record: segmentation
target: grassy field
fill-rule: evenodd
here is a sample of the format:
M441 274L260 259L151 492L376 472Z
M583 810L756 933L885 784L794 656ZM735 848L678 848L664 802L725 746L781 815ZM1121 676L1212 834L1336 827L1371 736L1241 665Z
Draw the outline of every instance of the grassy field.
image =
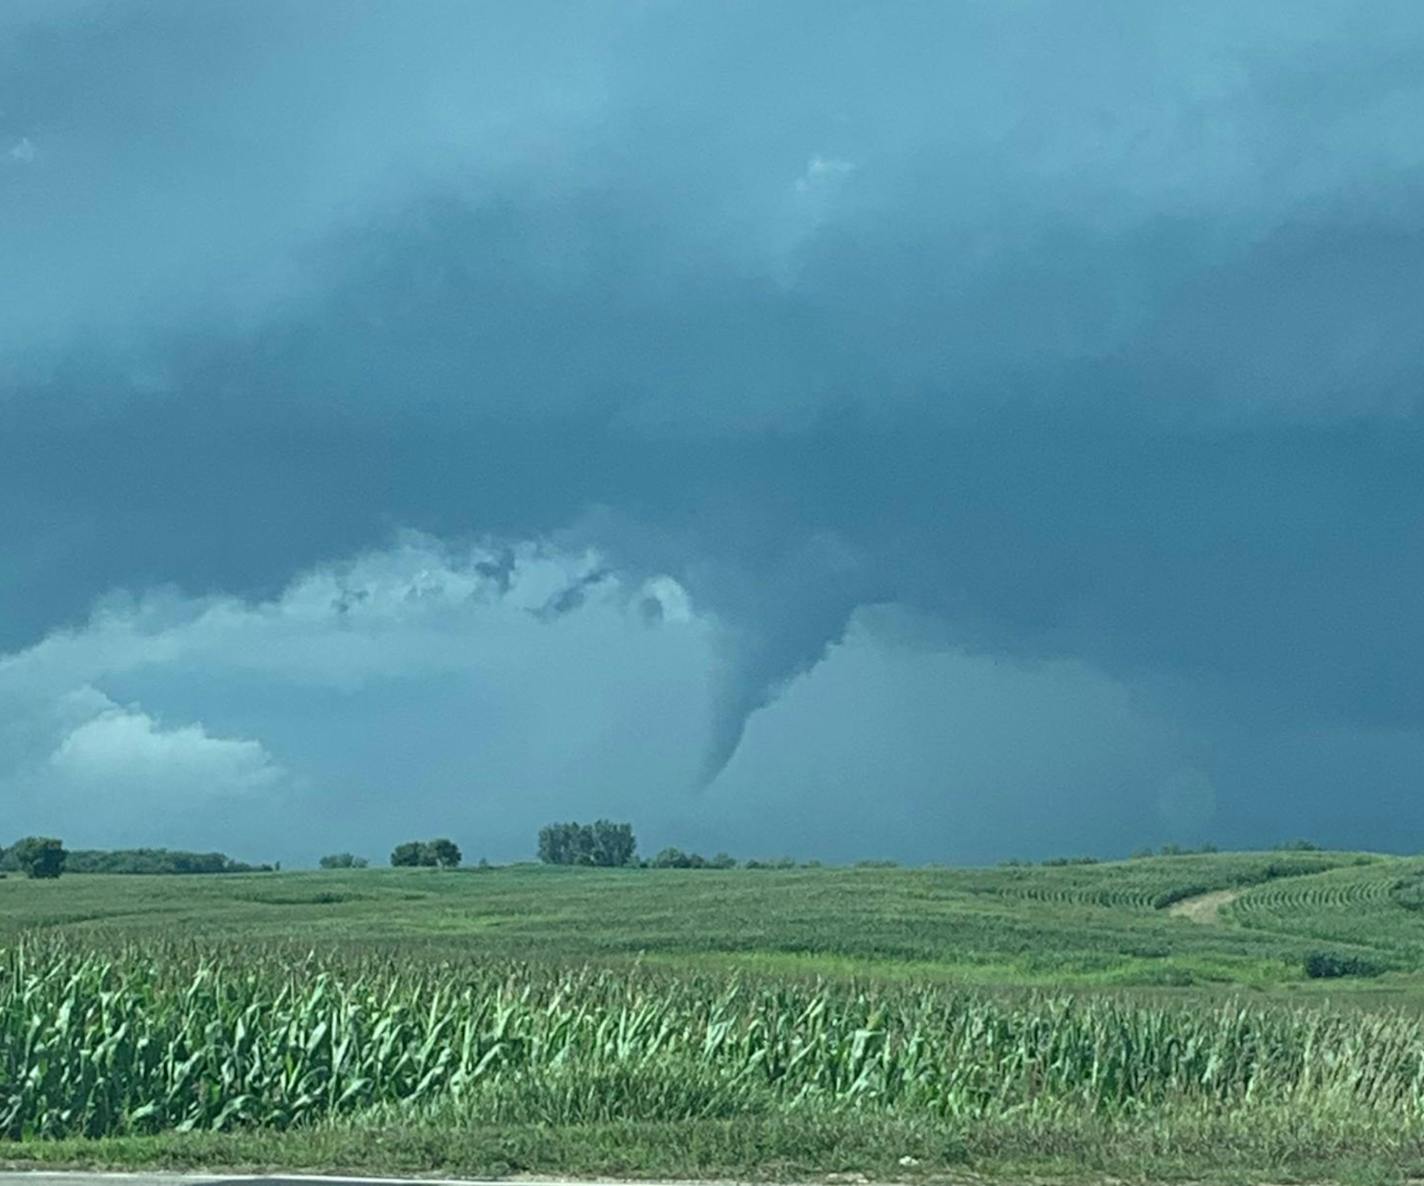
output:
M1399 1180L1424 1168L1424 860L1356 854L1295 852L1162 857L1112 864L970 870L397 870L192 877L71 876L54 883L0 880L0 1161L28 1164L291 1166L463 1174L541 1172L802 1178L842 1171L909 1180L974 1176ZM1311 979L1321 960L1365 975Z

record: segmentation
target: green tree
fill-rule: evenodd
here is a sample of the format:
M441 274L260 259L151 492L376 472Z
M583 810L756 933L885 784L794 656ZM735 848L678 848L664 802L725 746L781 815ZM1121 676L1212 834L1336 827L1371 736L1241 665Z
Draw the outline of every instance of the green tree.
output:
M14 847L12 851L19 868L31 879L57 879L63 871L67 855L61 840L56 838L31 836L21 839Z
M567 824L550 824L541 828L538 834L538 856L541 862L548 864L562 865L572 863L567 854Z
M394 867L415 867L434 863L428 859L424 843L417 841L409 841L397 845L393 850L390 857L390 864Z
M453 868L458 867L462 859L461 850L449 838L438 838L427 843L425 847L429 862L444 868Z
M575 821L547 825L539 831L538 854L541 861L548 864L620 867L633 864L636 856L636 841L630 824L601 820L591 824L581 824Z
M369 865L367 859L348 852L324 855L319 861L319 867L326 870L341 869L354 869L365 868Z
M636 853L636 841L630 824L614 822L601 818L592 825L592 864L604 867L623 867L633 863Z

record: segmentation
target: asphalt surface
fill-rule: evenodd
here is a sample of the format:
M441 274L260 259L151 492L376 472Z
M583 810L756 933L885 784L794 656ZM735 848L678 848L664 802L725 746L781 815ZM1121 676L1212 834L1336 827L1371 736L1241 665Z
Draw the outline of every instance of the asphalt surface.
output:
M0 1171L0 1186L430 1186L437 1182L442 1186L495 1186L491 1183L476 1180L379 1178L312 1175L250 1175L211 1173L115 1173L72 1171ZM572 1186L568 1182L521 1180L516 1186ZM579 1182L576 1186L627 1186L623 1183ZM680 1186L680 1184L639 1183L639 1186ZM507 1181L497 1186L511 1186Z
M520 1179L491 1180L438 1178L354 1177L330 1175L254 1175L206 1173L45 1171L0 1171L0 1186L438 1186L590 1186L631 1186L626 1182L617 1182ZM635 1186L692 1186L688 1183L640 1181Z

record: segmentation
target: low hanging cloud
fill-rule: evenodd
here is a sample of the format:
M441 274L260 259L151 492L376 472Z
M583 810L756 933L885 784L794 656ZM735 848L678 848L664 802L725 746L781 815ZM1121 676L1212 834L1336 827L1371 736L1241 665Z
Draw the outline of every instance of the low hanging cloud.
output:
M411 820L480 834L491 796L525 796L535 808L550 796L587 795L592 807L634 769L660 769L669 795L690 784L705 728L707 661L716 624L696 614L685 592L668 577L632 583L601 571L597 557L523 545L507 549L449 548L427 537L409 534L399 544L303 575L271 600L193 599L172 592L109 598L88 622L0 660L0 699L7 721L0 733L0 788L11 798L10 827L63 828L73 841L98 844L107 836L201 845L221 817L223 834L252 853L311 860L306 835L331 819L351 843L381 843ZM498 826L490 843L512 846L514 830ZM290 841L273 826L281 818L305 836Z
M938 620L887 604L797 626L810 660L796 657L791 599L774 697L734 657L767 652L697 605L677 579L632 577L601 555L548 543L456 544L409 532L393 544L309 571L268 599L192 598L171 590L107 598L85 623L0 659L0 789L13 830L61 833L74 845L155 844L228 849L245 858L309 865L321 851L347 849L378 857L407 834L452 834L473 856L527 857L537 827L555 817L611 815L633 820L649 852L668 842L756 855L973 860L1074 851L1126 851L1143 843L1275 836L1280 826L1258 819L1253 767L1262 754L1312 752L1314 770L1294 768L1298 820L1335 820L1323 779L1352 763L1392 789L1424 752L1424 739L1347 731L1307 737L1185 716L1173 690L1121 681L1079 660L1004 659L957 643ZM800 558L831 575L851 558L823 550ZM1356 802L1350 835L1378 826L1364 802ZM703 792L711 753L721 761L714 783Z

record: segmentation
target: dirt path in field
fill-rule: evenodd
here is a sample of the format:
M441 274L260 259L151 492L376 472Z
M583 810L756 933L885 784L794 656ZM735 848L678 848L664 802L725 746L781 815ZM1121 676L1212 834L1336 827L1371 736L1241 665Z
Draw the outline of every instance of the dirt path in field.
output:
M1172 915L1184 917L1194 922L1202 924L1212 924L1220 921L1219 914L1221 909L1238 898L1243 891L1227 889L1207 893L1183 899L1169 906L1166 912Z

